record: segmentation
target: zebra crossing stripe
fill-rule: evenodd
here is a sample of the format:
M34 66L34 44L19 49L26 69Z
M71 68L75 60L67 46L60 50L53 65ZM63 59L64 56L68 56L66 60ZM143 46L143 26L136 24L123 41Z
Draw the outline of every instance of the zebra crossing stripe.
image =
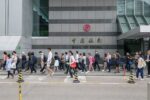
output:
M7 79L7 76L1 76L0 79L2 80Z

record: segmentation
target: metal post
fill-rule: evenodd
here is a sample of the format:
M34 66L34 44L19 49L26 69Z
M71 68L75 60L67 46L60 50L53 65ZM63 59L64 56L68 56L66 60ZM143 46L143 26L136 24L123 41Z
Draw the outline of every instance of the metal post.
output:
M147 86L148 86L147 89L148 89L147 96L148 99L146 100L150 100L150 81Z

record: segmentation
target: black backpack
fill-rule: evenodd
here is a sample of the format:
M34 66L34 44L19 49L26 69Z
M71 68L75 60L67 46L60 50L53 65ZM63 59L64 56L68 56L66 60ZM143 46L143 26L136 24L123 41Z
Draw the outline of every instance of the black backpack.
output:
M16 62L17 66L20 62L20 59L17 55L17 64Z
M44 57L43 62L47 62L47 58L44 54Z
M35 64L37 63L37 58L38 57L34 56L32 58L32 63Z

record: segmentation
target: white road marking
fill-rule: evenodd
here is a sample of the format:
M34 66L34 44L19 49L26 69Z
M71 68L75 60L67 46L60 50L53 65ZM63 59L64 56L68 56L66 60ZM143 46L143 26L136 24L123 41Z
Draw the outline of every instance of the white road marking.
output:
M0 79L2 80L7 79L7 76L1 76Z
M66 76L65 80L64 78L64 83L72 83L73 81L72 77L71 79L70 76Z
M78 76L78 79L82 82L87 82L86 77L84 76Z
M73 78L70 78L70 76L66 76L65 80L64 78L64 83L73 83ZM85 76L84 76L78 76L78 80L82 83L88 82L87 81Z
M38 80L40 81L44 80L49 76L41 76L43 77L39 77Z
M127 83L95 83L89 82L91 83L78 83L76 84L87 85L131 85ZM33 81L35 82L31 81L33 82L23 82L23 84L29 84L27 85L32 84L37 84L44 85L44 84L46 85L51 84L55 84L53 85L58 84L62 84L63 86L64 82L39 82ZM16 82L0 82L0 84L19 84ZM76 83L71 83L74 84ZM135 85L137 84L132 84Z

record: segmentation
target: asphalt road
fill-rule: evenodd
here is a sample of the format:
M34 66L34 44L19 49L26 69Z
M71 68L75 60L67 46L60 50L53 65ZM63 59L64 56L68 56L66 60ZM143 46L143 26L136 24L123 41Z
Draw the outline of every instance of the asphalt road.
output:
M52 77L46 76L41 76L32 75L28 76L24 76L24 78L25 82L22 84L23 100L147 100L147 83L150 82L150 79L146 78L143 81L139 80L134 80L137 82L134 84L128 84L127 81L128 77L126 77L126 81L122 76L79 76L80 83L79 84L75 83L72 83L72 79L68 77L64 76L56 76ZM18 84L16 83L17 77L17 76L13 79L5 79L6 76L0 76L0 100L19 100L18 97Z

